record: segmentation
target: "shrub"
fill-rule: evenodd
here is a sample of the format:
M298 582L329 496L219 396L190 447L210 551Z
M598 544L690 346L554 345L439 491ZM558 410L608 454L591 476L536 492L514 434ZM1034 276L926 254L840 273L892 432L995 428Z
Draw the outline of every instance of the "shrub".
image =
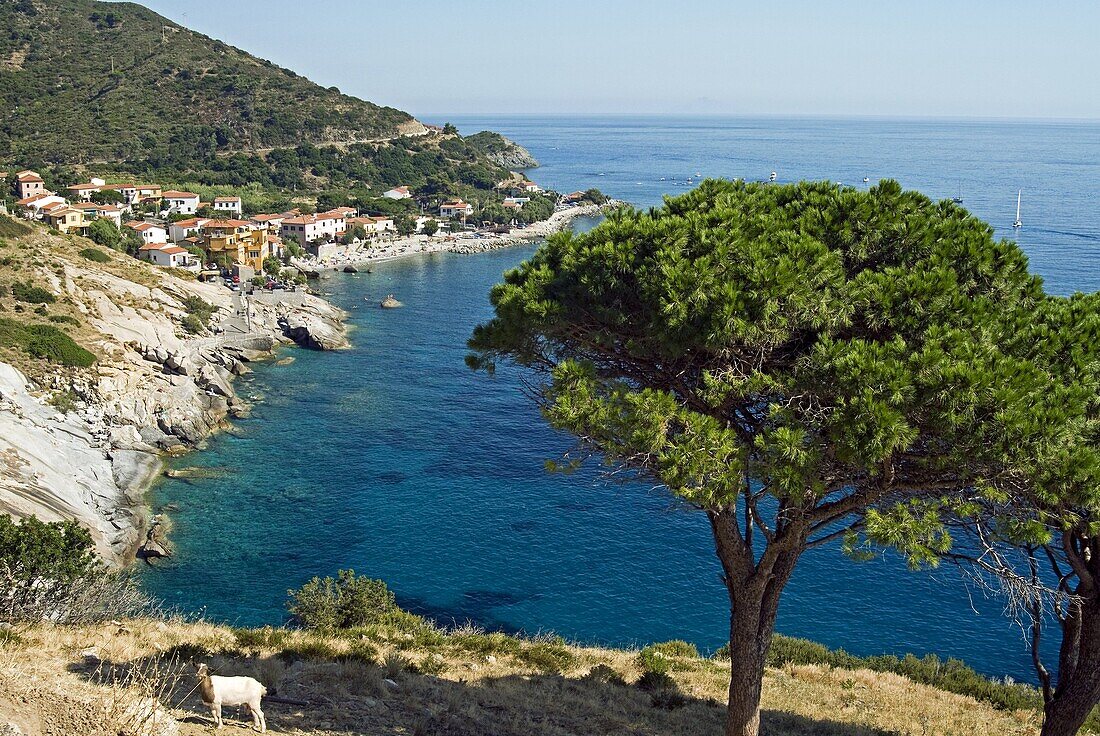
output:
M238 645L246 649L281 649L291 634L284 629L278 629L268 626L258 629L234 629L233 632Z
M354 570L339 570L337 577L314 578L297 590L287 590L291 599L288 603L288 609L304 628L330 631L368 625L383 622L386 616L397 610L394 595L381 580L355 576Z
M625 686L627 681L613 668L606 664L602 663L592 668L588 673L584 675L581 679L587 682L620 686Z
M646 649L660 652L668 657L674 657L699 658L698 650L694 644L681 640L672 640L665 642L660 642L649 645Z
M202 332L206 329L206 325L198 316L191 314L189 314L182 317L181 324L185 331L191 334L198 334Z
M105 263L111 260L110 256L104 252L96 248L89 247L81 250L78 254L88 260L99 263Z
M647 647L640 651L637 657L637 661L639 666L644 672L662 674L669 672L672 668L672 660L662 652L655 650L650 647Z
M37 324L25 325L10 319L0 318L0 345L20 348L32 356L70 367L89 367L96 361L95 355L77 344L70 336L53 325Z
M26 303L41 304L49 304L56 302L56 297L49 291L43 288L32 285L29 281L13 283L11 290L15 299Z
M48 403L62 413L68 413L75 410L77 395L70 390L53 393L48 399Z
M656 692L662 690L671 690L676 688L675 681L666 673L662 672L646 671L642 675L634 685L639 689L646 692Z
M45 616L58 623L92 623L121 617L148 614L153 605L141 592L130 574L108 571L97 558L90 533L75 521L44 522L32 516L17 523L8 515L0 513L0 619L9 623L41 621Z
M544 674L558 674L563 672L574 663L574 655L567 649L562 642L538 642L525 647L515 656L518 661L531 666Z
M332 644L322 639L310 638L292 644L286 647L279 653L279 657L288 663L298 660L333 660L340 654Z
M413 669L412 663L404 656L395 652L389 652L384 659L383 666L387 677L395 680L405 672Z
M414 666L416 672L424 675L437 676L441 674L445 671L447 666L446 662L440 655L433 653L426 657Z
M367 641L356 641L351 644L347 650L336 657L337 661L346 662L356 661L371 664L375 664L377 659L378 651L377 647L373 644Z
M50 315L48 318L50 322L70 324L74 326L79 326L80 322L76 318L66 315Z
M652 707L671 711L679 709L684 707L690 703L690 698L682 693L675 686L660 688L651 693L650 701Z

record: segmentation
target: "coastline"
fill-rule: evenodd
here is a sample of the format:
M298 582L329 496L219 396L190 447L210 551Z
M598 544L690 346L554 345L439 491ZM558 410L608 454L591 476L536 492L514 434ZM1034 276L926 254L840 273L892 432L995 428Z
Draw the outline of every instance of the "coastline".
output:
M344 251L326 259L297 259L294 264L303 270L364 265L411 256L438 253L449 253L472 254L523 244L546 238L555 233L568 229L574 219L599 215L625 203L615 200L610 200L603 205L583 205L555 211L547 220L534 223L524 228L517 228L508 233L476 237L471 234L425 236L416 235L379 244L370 242L363 244L345 246Z
M233 417L246 416L250 408L233 390L234 379L251 371L247 363L271 358L279 347L295 343L314 350L346 347L345 313L318 297L301 292L262 295L245 301L222 286L183 279L144 262L115 259L100 265L78 255L87 241L73 240L37 231L25 237L26 244L54 261L35 268L34 280L46 285L80 315L81 339L98 357L89 369L70 369L13 356L0 363L0 451L8 470L0 476L0 511L19 517L34 515L45 521L76 519L90 530L99 556L114 566L128 564L144 542L151 518L145 495L163 471L164 459L189 452ZM208 330L193 335L182 329L181 322L197 299L215 307Z

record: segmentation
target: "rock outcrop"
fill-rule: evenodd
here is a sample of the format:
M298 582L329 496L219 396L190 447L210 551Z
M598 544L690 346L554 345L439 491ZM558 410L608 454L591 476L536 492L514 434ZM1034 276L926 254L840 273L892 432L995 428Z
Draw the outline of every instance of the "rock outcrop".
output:
M33 276L74 307L87 329L81 340L98 355L96 363L89 369L57 370L50 364L39 364L34 376L0 362L0 512L52 520L77 519L90 529L99 552L108 560L121 561L135 552L148 519L143 496L152 478L161 473L161 453L176 454L192 447L225 423L227 417L247 414L247 405L233 392L233 379L250 371L246 364L269 355L274 348L292 341L321 350L346 346L341 311L318 298L300 292L262 295L245 300L221 286L184 280L137 262L127 267L130 279L77 257L65 258L63 268L44 269ZM196 297L216 307L208 334L190 335L180 327L188 298ZM53 248L52 256L66 256L76 245L43 236L36 246ZM50 401L61 394L66 402Z

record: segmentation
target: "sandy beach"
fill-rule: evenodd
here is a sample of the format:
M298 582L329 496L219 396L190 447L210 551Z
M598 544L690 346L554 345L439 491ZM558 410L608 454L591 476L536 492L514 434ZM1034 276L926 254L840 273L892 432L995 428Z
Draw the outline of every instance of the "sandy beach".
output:
M315 258L295 259L294 263L303 269L334 268L351 265L355 266L415 255L441 252L476 253L525 243L545 238L554 233L564 230L578 217L597 215L620 203L610 202L602 206L584 205L555 211L547 220L535 223L523 228L517 228L506 234L442 233L432 236L418 235L381 242L376 241L344 246L341 252L321 260Z

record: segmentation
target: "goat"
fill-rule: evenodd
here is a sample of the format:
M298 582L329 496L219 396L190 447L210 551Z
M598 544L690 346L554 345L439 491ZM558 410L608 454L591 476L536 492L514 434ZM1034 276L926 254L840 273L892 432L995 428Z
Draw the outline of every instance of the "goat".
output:
M221 714L222 705L247 705L252 715L253 727L261 733L266 732L266 721L260 706L262 697L267 693L266 688L258 681L250 677L227 677L210 675L206 664L196 663L195 667L201 699L210 709L216 728L220 728L223 724Z

